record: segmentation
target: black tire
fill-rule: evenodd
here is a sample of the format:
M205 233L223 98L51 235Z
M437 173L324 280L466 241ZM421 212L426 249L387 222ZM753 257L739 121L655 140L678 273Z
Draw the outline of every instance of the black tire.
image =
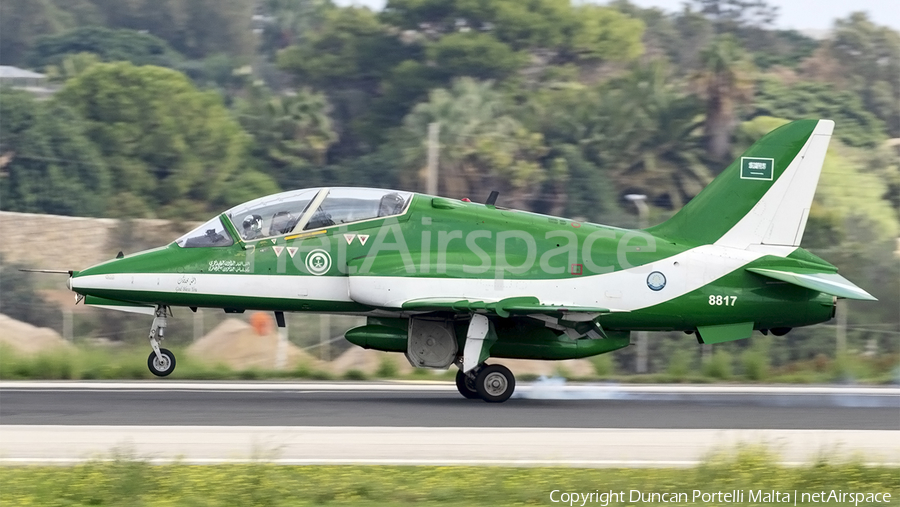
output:
M162 365L156 356L155 352L151 352L148 358L148 367L153 374L159 377L166 377L174 371L176 364L175 356L172 352L165 348L161 348L160 352L164 359Z
M776 336L783 336L789 333L792 329L793 328L787 327L776 327L776 328L769 329L771 333Z
M480 396L475 387L475 381L465 374L460 369L456 375L456 385L459 392L462 396L468 399L478 399Z
M500 403L506 401L513 394L515 387L515 378L509 369L501 365L490 365L485 367L477 374L475 382L477 391L480 397L485 401L491 403Z

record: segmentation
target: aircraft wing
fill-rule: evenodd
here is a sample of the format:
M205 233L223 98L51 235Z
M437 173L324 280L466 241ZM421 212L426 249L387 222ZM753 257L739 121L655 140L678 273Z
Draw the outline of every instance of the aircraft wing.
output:
M828 294L841 298L864 300L878 300L865 291L837 273L823 273L810 268L782 267L776 268L745 268L750 272L770 278Z
M402 305L403 310L430 311L444 311L490 313L505 318L513 314L541 314L554 315L593 314L610 313L609 309L597 307L543 304L537 297L524 296L507 298L498 301L490 302L451 298L423 298L406 301ZM593 320L594 316L587 320Z
M156 310L154 306L109 299L93 296L87 296L84 300L84 304L101 308L126 312L131 313L138 313L148 315L154 315Z

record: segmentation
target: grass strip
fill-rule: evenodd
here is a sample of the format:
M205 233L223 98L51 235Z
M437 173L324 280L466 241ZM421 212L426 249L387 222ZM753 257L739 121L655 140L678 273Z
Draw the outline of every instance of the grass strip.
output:
M824 460L804 466L782 467L775 456L758 448L714 455L696 467L684 469L594 469L558 468L346 466L282 466L263 463L228 465L152 465L130 456L66 467L30 466L0 467L0 505L83 506L339 506L388 506L557 505L550 496L559 501L563 493L596 493L585 505L764 505L775 502L758 501L767 493L798 495L797 505L898 505L900 493L897 468L864 465L858 462L840 463ZM832 493L863 493L863 502L803 501L803 494ZM707 494L742 492L743 501L726 502L722 496L712 500L695 497L694 489ZM865 501L866 495L890 493L889 503ZM672 501L672 493L685 493L687 501ZM620 497L600 497L606 492L624 492ZM667 501L647 495L669 493Z
M563 370L556 373L571 380L595 381L599 380L628 383L708 383L721 382L805 384L839 382L843 383L854 382L866 384L900 384L900 354L885 354L878 358L844 357L824 365L811 362L798 362L781 371L770 371L765 374L721 377L699 374L691 370L635 375L616 374L607 364L610 360L608 356L600 356L593 359L603 364L595 376L577 377ZM21 355L6 347L0 346L0 380L122 380L155 379L146 366L149 348L127 347L108 348L82 345L33 355ZM302 363L291 369L281 370L256 368L234 369L222 364L213 364L196 360L179 347L172 347L177 359L177 368L169 378L187 380L250 380L273 379L345 380L360 381L374 379L400 379L453 380L456 372L455 368L439 373L432 370L418 369L407 375L400 375L392 361L386 361L373 376L357 370L350 370L338 375ZM520 374L516 378L521 381L537 380L538 375Z

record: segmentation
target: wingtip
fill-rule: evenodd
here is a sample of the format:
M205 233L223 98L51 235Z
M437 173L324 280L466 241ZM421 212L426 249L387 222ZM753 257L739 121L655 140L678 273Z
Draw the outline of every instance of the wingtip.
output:
M834 120L824 119L819 119L813 133L815 135L824 135L831 136L833 132L835 124Z

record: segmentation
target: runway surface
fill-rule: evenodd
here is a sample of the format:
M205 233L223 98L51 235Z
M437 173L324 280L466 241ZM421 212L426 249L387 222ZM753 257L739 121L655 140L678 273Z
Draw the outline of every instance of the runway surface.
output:
M222 383L162 382L0 382L0 463L46 462L67 463L124 451L142 458L161 461L177 459L198 463L262 460L283 463L487 464L593 466L683 466L697 463L709 451L749 444L763 444L778 452L784 462L806 462L822 453L837 456L858 455L871 462L900 464L900 388L709 386L562 385L551 382L520 386L514 399L499 405L464 399L447 383Z
M746 386L726 387L715 386L523 385L517 391L518 397L499 405L463 399L451 384L397 383L368 384L316 383L99 383L0 383L0 425L138 425L299 426L485 427L730 429L811 429L900 430L900 388L779 388Z

